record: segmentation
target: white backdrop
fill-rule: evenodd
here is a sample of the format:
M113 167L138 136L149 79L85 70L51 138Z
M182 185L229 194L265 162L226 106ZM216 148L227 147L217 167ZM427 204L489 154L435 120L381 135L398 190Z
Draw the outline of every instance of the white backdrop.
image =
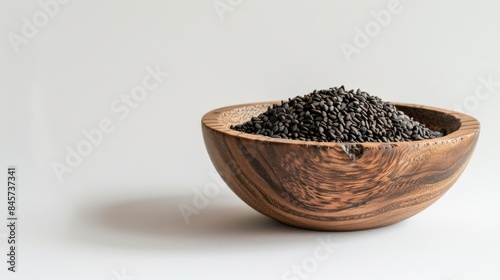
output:
M499 170L497 140L500 135L498 112L500 96L500 4L496 1L416 1L405 0L349 1L264 1L260 0L122 1L1 1L0 106L0 208L0 279L442 279L500 279L500 237ZM368 231L345 233L312 232L283 226L256 213L232 194L216 175L205 151L200 128L201 115L212 109L232 104L283 99L338 85L362 89L386 100L421 104L463 111L481 120L481 137L475 153L462 177L442 199L421 214L394 226ZM7 271L7 167L13 165L18 169L17 273ZM208 187L218 192L204 204L196 199ZM191 216L183 217L178 209L183 205L199 206Z

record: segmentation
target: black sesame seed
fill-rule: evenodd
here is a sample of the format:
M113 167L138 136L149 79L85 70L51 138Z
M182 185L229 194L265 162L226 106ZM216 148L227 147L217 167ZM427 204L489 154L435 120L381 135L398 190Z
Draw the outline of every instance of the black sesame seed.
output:
M383 101L378 97L369 95L361 90L345 90L344 86L321 90L316 90L309 94L288 99L288 101L282 101L280 105L274 104L268 107L267 111L242 124L232 125L231 129L247 133L258 134L275 138L296 139L303 141L338 142L389 142L412 141L437 138L445 135L446 131L434 131L401 112L392 104Z

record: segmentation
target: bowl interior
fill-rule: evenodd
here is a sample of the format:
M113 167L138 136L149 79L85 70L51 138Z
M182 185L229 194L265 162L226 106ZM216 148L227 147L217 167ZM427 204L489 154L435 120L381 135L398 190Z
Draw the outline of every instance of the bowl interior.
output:
M416 107L401 105L396 104L396 108L402 111L407 115L419 122L426 125L429 128L436 131L442 131L446 135L454 132L458 130L461 126L461 121L453 115L445 113L441 111Z

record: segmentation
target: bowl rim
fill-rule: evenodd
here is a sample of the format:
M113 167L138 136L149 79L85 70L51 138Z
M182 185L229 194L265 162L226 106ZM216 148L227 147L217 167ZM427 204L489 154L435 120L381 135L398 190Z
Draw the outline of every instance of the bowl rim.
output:
M309 141L289 139L275 138L263 135L251 134L230 129L226 124L221 124L218 117L225 112L241 108L252 106L260 106L265 105L269 106L273 104L281 104L282 100L239 104L222 107L212 110L203 115L202 120L202 126L226 135L239 138L255 141L270 143L294 145L300 145L318 147L342 147L346 145L360 145L364 147L398 146L401 145L427 145L439 143L454 142L462 138L472 136L479 133L480 129L480 123L476 118L464 113L436 107L408 103L387 101L396 106L399 106L430 110L449 115L456 118L460 123L460 127L456 130L444 136L432 139L428 139L402 142L329 142Z

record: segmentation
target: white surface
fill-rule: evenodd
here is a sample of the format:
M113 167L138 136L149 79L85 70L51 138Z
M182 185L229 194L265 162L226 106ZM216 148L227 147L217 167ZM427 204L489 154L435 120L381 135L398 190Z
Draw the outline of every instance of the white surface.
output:
M497 1L401 1L402 10L348 63L339 46L343 42L353 44L356 26L363 29L373 18L369 11L385 9L390 1L224 1L235 6L220 19L211 1L69 1L16 53L9 40L9 32L21 34L23 20L42 10L36 1L1 1L0 8L1 59L0 92L0 183L1 225L5 223L7 165L18 165L19 191L18 273L6 272L6 226L0 226L0 279L280 279L295 265L311 262L321 238L336 243L330 253L306 279L500 279L500 203L498 151L500 86L495 86L489 96L482 95L477 106L464 111L480 119L482 126L480 142L466 171L449 192L433 206L415 217L393 226L370 231L343 233L320 233L290 228L271 221L246 206L223 185L215 198L186 224L179 211L180 203L192 204L194 192L217 182L211 175L213 169L205 151L200 129L200 118L207 110L232 104L281 99L343 84L350 88L360 88L385 99L455 109L455 105L474 101L474 89L481 84L478 77L489 77L500 82L500 6ZM109 118L115 128L76 168L59 182L51 166L54 161L64 163L67 146L75 148L84 138L81 131L96 129L103 118ZM147 74L146 67L158 66L169 75L126 117L111 110L110 105L122 95L129 95Z

